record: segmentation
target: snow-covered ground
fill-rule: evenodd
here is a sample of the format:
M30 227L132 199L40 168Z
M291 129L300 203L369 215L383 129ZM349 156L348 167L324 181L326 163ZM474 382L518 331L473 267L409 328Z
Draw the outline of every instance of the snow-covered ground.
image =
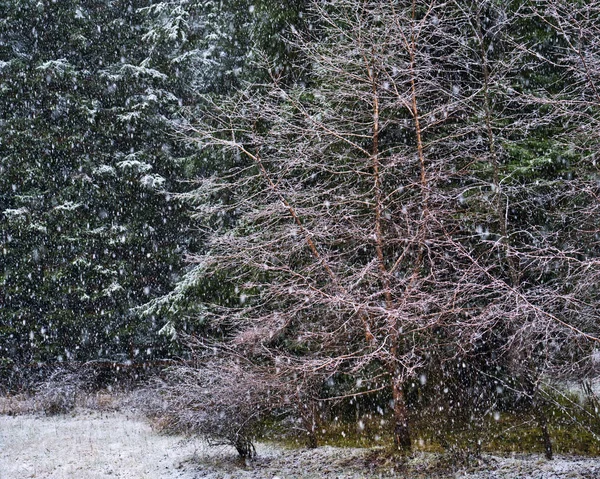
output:
M560 456L550 461L536 455L520 455L511 457L489 457L489 462L485 468L469 472L465 471L455 474L455 479L600 479L600 458L591 458Z
M600 459L561 457L553 461L547 461L538 456L488 457L483 467L451 473L430 467L435 461L433 455L417 454L405 465L374 460L367 450L322 447L315 450L287 449L273 445L261 444L257 447L259 458L251 464L246 465L238 461L234 450L225 447L212 449L201 441L157 434L146 423L132 415L113 413L81 413L71 416L44 417L27 415L13 417L0 415L0 479L115 479L301 479L366 479L399 477L424 479L446 477L465 479L600 479Z
M184 443L178 438L154 434L148 424L117 413L93 414L70 416L41 417L29 415L12 417L0 415L0 479L48 478L57 479L95 479L114 478L141 479L194 478L178 468L194 454L194 443Z

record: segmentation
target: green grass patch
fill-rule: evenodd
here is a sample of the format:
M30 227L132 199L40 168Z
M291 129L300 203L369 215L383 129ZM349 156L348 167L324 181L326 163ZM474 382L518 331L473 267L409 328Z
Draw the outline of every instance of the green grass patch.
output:
M542 429L532 411L497 411L488 413L485 417L477 419L443 416L443 412L436 414L430 411L421 413L412 418L411 429L414 451L437 453L462 451L470 454L489 453L544 453ZM379 448L392 449L392 414L366 413L357 417L333 417L319 425L316 433L318 444L339 447ZM600 440L594 434L600 422L594 422L590 414L581 411L576 414L559 406L545 410L548 420L548 428L555 454L569 454L591 456L600 456ZM281 422L273 421L263 429L262 438L268 438L292 447L305 447L308 443L308 434L300 429L290 429L290 419Z

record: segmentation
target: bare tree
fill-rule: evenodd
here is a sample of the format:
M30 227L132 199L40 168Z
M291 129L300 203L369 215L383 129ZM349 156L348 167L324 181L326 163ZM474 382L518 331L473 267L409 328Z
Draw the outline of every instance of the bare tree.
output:
M596 300L571 283L596 264L580 261L584 250L568 240L576 230L562 227L557 218L565 214L564 204L583 213L569 192L574 183L560 184L554 171L541 175L537 162L520 156L519 145L554 126L560 115L539 106L549 102L547 92L527 89L522 73L545 62L526 39L510 33L514 22L534 21L537 13L512 2L502 5L495 1L443 2L341 0L315 3L312 35L297 35L290 44L309 60L302 83L281 76L276 65L264 64L272 79L268 84L249 84L229 98L206 98L201 117L183 133L203 148L225 153L234 163L226 174L200 180L191 196L197 206L197 218L210 238L208 252L191 258L196 276L226 278L237 295L204 307L203 320L223 333L228 349L245 358L259 358L265 370L314 384L336 376L361 377L361 385L341 393L346 397L387 389L393 401L395 446L406 452L412 448L405 392L408 381L420 375L432 356L439 362L471 357L484 347L491 357L500 357L537 388L541 377L561 369L561 345L589 350L596 330L578 315L594 315Z
M466 153L476 161L487 161L489 165L474 176L473 186L479 193L470 195L471 206L481 201L479 222L487 238L473 247L482 253L478 260L495 286L497 296L485 306L489 314L477 316L460 332L477 339L501 334L497 355L508 361L506 365L513 376L512 386L528 397L542 433L546 457L552 458L552 447L544 414L543 387L548 380L574 378L593 365L590 356L597 344L598 329L593 318L597 316L598 300L590 285L597 280L597 240L590 225L597 223L594 166L589 163L590 144L596 143L585 124L591 111L589 103L582 109L582 98L593 98L593 76L582 59L594 57L593 22L590 10L595 2L583 2L574 7L572 2L504 2L473 1L461 8L472 9L468 16L478 46L481 81L478 95L479 105L471 103L471 110L479 113L480 146ZM589 18L587 31L572 16ZM560 28L578 29L567 33ZM543 36L531 32L545 31Z
M275 361L291 370L315 375L358 374L370 366L380 370L369 383L373 390L390 387L394 407L394 442L405 452L411 448L408 413L404 396L405 384L423 365L441 328L461 314L456 304L456 283L473 259L463 247L448 255L448 248L456 246L451 237L457 229L458 194L453 184L462 160L454 125L462 120L459 78L452 57L460 47L460 21L451 15L446 2L363 2L343 1L314 5L319 26L313 38L296 38L295 46L311 61L310 89L301 84L289 89L273 68L271 85L250 85L233 99L207 103L202 122L187 132L201 147L217 146L244 158L229 176L202 180L195 193L201 215L213 214L237 217L234 230L213 232L210 253L194 259L205 274L225 269L238 286L243 307L210 307L210 320L231 327L231 343L241 345L259 342ZM233 195L237 199L217 204L212 200Z

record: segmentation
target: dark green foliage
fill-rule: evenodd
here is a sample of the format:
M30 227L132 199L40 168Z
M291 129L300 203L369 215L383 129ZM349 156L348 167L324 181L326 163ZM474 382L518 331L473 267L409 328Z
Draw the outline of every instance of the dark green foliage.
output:
M156 334L170 320L189 332L202 327L200 303L215 294L226 295L219 281L205 280L190 288L180 310L186 310L183 316L171 308L141 317L135 308L167 293L183 272L184 255L199 248L204 237L188 230L190 214L175 195L189 188L185 180L220 169L222 160L179 141L172 126L181 122L181 109L194 110L200 92L224 92L240 84L241 79L264 75L251 66L259 50L279 59L284 71L290 65L286 48L277 35L300 18L301 3L243 2L153 2L129 0L43 2L4 0L0 2L0 247L2 266L0 273L0 354L3 369L39 361L106 359L119 360L146 360L179 350L170 334Z
M174 275L181 269L181 252L187 240L183 233L186 222L181 206L162 191L176 191L183 171L176 158L185 154L169 132L169 119L178 109L182 87L148 63L138 9L144 2L1 2L0 61L0 112L3 127L0 142L1 197L2 299L0 342L1 355L26 364L35 361L75 359L155 357L166 344L156 334L161 322L139 319L130 309L168 291Z

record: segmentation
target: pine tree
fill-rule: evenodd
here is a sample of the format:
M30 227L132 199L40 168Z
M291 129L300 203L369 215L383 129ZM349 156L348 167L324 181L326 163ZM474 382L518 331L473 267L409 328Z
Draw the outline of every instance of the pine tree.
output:
M181 265L181 250L185 248L185 219L181 206L162 192L177 189L184 170L176 156L186 156L170 133L169 119L180 108L182 88L166 74L148 65L138 2L121 1L83 4L79 2L3 2L1 31L2 137L0 145L3 272L1 356L22 362L69 359L129 358L153 356L153 348L164 341L155 335L162 322L139 318L130 309L168 290Z

